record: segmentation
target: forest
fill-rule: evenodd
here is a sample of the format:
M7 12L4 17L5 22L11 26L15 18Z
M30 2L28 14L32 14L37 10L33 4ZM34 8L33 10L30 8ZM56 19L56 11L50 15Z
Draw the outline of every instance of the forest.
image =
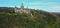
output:
M8 11L10 12L4 12L0 11L0 28L60 28L60 21L59 23L60 19L60 18L57 14L44 11L40 10L32 10L30 11L32 12L28 14L22 13L23 14L17 13L15 13L11 11L12 12ZM32 16L30 15L31 14L32 14Z

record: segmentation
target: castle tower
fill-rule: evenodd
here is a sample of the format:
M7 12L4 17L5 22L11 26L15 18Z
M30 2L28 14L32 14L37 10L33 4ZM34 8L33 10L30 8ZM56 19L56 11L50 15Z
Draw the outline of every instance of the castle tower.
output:
M17 8L16 5L14 11L17 12Z
M21 8L23 11L24 7L23 2L21 5Z

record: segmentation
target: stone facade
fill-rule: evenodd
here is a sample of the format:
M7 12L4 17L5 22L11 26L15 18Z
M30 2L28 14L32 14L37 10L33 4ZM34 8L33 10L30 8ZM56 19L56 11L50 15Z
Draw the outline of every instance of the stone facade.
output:
M17 8L15 5L15 10L14 8L15 13L30 13L30 10L28 8L24 8L23 2L21 5L21 8Z

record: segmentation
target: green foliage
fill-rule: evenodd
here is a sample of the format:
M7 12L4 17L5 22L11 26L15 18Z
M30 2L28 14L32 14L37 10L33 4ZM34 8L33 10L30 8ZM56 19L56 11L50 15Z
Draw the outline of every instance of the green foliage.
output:
M60 27L60 23L59 20L60 22L59 16L58 18L55 14L51 14L48 12L36 10L31 10L31 12L33 16L32 18L31 14L27 14L23 13L23 14L12 13L8 13L0 12L0 28L56 28L60 28L59 25Z

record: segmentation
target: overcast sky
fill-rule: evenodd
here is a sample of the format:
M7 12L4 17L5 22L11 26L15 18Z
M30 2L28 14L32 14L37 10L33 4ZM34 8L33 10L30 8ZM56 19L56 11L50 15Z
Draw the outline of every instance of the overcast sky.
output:
M40 9L51 12L60 12L60 0L0 0L0 7L14 7L16 5L18 7L22 6L21 5L21 3L23 3L25 7L26 9L26 7L31 8L35 9L33 8L38 9Z

